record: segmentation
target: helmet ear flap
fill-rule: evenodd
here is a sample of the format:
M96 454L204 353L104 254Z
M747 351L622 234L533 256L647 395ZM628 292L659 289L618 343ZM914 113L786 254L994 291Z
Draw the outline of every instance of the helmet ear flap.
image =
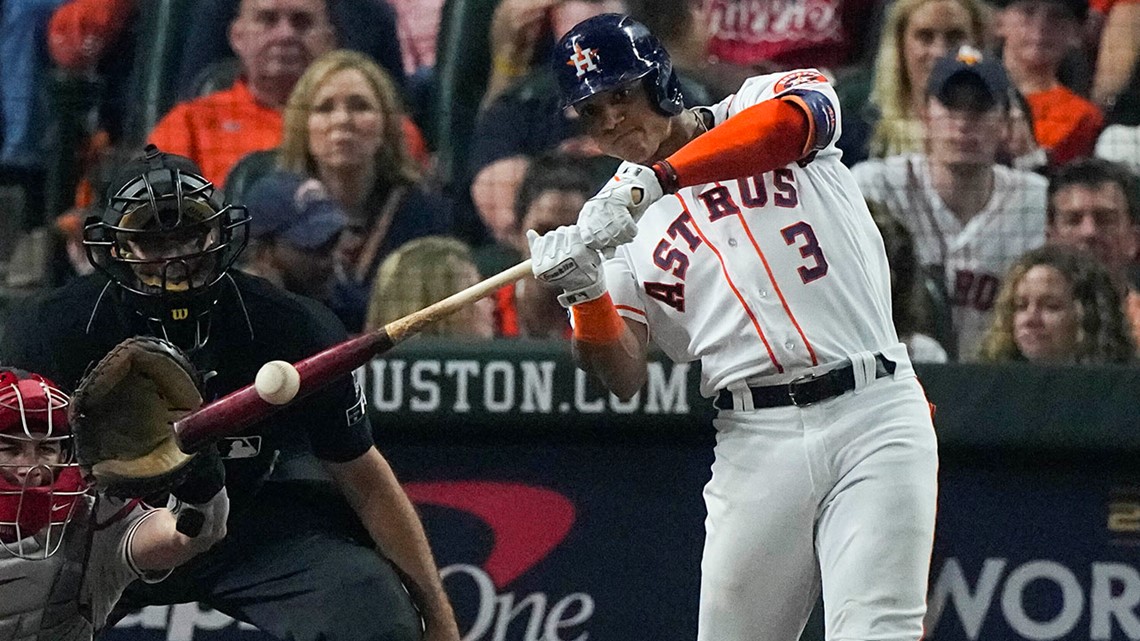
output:
M681 94L679 80L669 64L655 69L644 77L644 86L650 97L650 101L661 114L667 116L675 116L683 110L683 98Z

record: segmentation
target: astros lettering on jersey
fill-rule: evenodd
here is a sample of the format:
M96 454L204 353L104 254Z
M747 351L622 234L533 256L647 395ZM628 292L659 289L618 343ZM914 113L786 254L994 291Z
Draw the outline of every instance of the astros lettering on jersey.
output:
M677 362L702 361L701 393L707 396L735 382L778 383L788 381L815 367L840 362L853 353L881 351L905 364L907 360L892 323L889 276L882 240L853 177L840 162L838 122L832 141L811 160L750 178L688 187L653 204L640 221L638 236L605 263L607 287L621 315L650 326L651 340ZM838 98L824 77L813 69L751 78L732 96L709 108L717 124L749 107L797 88L818 91L837 106Z

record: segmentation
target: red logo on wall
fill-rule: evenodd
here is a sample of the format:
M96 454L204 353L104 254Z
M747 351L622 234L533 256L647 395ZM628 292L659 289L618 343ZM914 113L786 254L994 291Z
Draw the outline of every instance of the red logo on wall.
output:
M497 588L502 588L537 564L564 540L575 520L576 512L573 504L564 496L550 489L514 483L482 481L460 481L456 482L410 483L403 487L411 500L418 504L452 508L475 516L487 524L493 534L494 544L483 566Z

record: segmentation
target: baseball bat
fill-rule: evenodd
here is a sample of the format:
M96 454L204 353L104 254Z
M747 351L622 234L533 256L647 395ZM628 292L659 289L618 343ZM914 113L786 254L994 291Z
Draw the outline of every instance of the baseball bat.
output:
M214 440L239 433L253 423L323 388L336 379L349 373L435 322L489 295L504 286L531 274L531 260L527 260L425 308L389 323L379 329L344 341L293 364L300 377L299 389L292 401L283 405L269 404L258 395L253 384L247 385L202 407L173 424L175 437L180 449L188 453L195 452Z

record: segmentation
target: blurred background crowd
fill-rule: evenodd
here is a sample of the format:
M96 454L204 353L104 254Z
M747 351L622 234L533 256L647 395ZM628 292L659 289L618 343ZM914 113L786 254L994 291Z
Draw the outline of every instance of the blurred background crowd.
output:
M83 220L101 205L104 186L117 165L149 143L195 160L232 203L248 206L254 222L240 268L327 304L353 332L378 327L478 281L526 256L525 230L544 231L574 222L580 207L617 168L581 135L573 115L560 110L547 56L557 38L586 17L607 12L629 13L658 35L671 53L689 105L725 100L747 76L813 66L832 79L842 102L840 145L882 232L891 264L896 327L917 361L1135 362L1140 332L1140 187L1140 0L400 0L3 0L0 4L0 288L4 307L91 269L82 246ZM528 278L429 331L475 339L570 336L567 316L551 292ZM984 91L961 95L931 71L945 56L969 57Z

